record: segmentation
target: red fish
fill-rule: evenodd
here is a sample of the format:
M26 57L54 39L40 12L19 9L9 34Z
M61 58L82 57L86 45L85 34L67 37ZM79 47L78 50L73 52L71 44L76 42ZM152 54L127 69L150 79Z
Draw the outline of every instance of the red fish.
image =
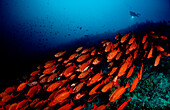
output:
M108 104L105 105L105 104L99 106L94 109L96 110L104 110L107 106L110 107L110 106L109 102Z
M120 34L118 34L115 36L115 39L119 40L118 39L120 36Z
M48 100L42 100L38 102L37 102L34 107L35 108L39 108L43 106L47 101Z
M74 110L83 110L81 109L85 108L86 105L84 104L82 105L81 105L73 109Z
M37 98L35 99L29 104L32 109L38 101L39 103L40 98Z
M9 101L9 99L10 101L13 96L12 94L10 95L6 94L8 95L3 96L1 100L3 104L3 101L5 103Z
M9 110L16 110L17 104L18 103L14 103L10 105Z
M94 87L93 87L89 93L89 95L93 95L97 93L96 91L100 86L104 84L102 81L101 83L99 83Z
M40 83L46 83L49 76L46 76L44 77L40 80Z
M108 75L113 75L116 71L118 67L113 67L111 71Z
M36 86L31 87L27 93L27 94L24 95L26 96L31 97L35 94L38 94L41 88L41 86L40 85L36 85Z
M110 51L113 44L112 43L111 41L105 48L105 52L109 52Z
M135 66L134 64L130 69L126 77L129 78L132 74L134 70Z
M137 48L137 44L135 40L130 46L129 49L129 51L131 51Z
M130 100L131 102L131 97L121 105L117 110L123 110L123 108L127 105Z
M104 84L108 83L112 76L109 76L104 80L103 81Z
M83 86L85 82L80 82L75 88L74 86L73 92L76 93L80 91L80 90Z
M143 49L146 49L147 47L148 41L146 42L145 43L143 47Z
M118 74L119 77L123 75L124 75L124 74L128 67L128 63L126 61L120 68Z
M154 56L152 56L153 51L153 47L151 47L150 51L147 57L148 59Z
M103 44L110 43L110 40L106 39L107 40L103 40L101 43ZM105 46L105 45L104 44L104 46Z
M136 49L134 53L134 57L132 58L136 59L137 57L138 49Z
M86 53L82 55L77 58L77 62L81 62L88 58L89 57L89 53Z
M125 87L123 86L115 90L116 91L112 93L109 99L110 102L113 102L121 97L121 95L127 90L125 89L130 87L129 83L128 81Z
M72 73L74 68L77 66L74 64L72 65L74 66L70 66L63 71L63 76L64 74L66 78L67 77L71 75L70 73Z
M63 58L59 58L57 61L59 62L63 60Z
M161 53L156 57L155 61L154 66L157 66L159 63L161 57Z
M80 99L81 98L86 95L86 93L89 91L85 90L87 91L83 91L81 92L76 94L73 99L76 100Z
M37 71L33 71L30 75L30 76L34 76L38 74L40 71L41 70L35 70Z
M92 56L96 54L96 49L94 49L91 53Z
M74 75L71 75L69 79L71 80L75 78L76 74L72 74Z
M1 92L0 95L0 97L5 97L3 96L9 95L5 92Z
M130 50L128 48L125 53L125 54L129 54Z
M142 43L145 43L147 36L148 38L147 33L144 37L143 35Z
M66 53L68 51L64 50L66 51L61 51L56 53L54 56L56 57L60 57Z
M107 84L101 89L102 92L106 92L113 87L114 83L115 82L111 82Z
M87 86L89 86L93 84L98 81L100 81L102 78L101 74L102 75L103 74L101 69L100 73L98 73L91 78L87 84Z
M96 98L98 94L93 94L95 95L90 96L87 102L91 102L92 101Z
M117 43L113 44L111 49L113 52L113 48L114 50L119 44L119 40Z
M25 99L23 100L17 104L16 109L16 110L20 110L29 102L27 101L31 101L31 99Z
M165 36L160 36L160 38L164 40L169 39Z
M122 43L126 40L127 40L129 36L131 33L130 31L129 33L127 33L122 37L120 42Z
M34 81L36 77L34 76L33 76L27 81L30 82Z
M66 64L70 61L68 60L64 60L63 64L64 63Z
M43 109L44 110L52 110L53 108L48 106Z
M79 47L76 49L76 52L80 52L83 48L83 46Z
M92 62L93 58L90 59L86 62L81 65L76 71L80 72L84 71L85 68Z
M90 72L92 70L88 69L90 70L87 70L83 72L80 73L78 77L78 78L82 79L80 78L85 78Z
M44 66L44 68L48 68L52 66L56 63L56 60L49 60L51 61L47 61Z
M139 72L138 74L138 77L135 78L133 82L129 92L132 92L136 87L139 81L139 77L138 79L139 75Z
M17 87L14 86L6 88L4 92L9 93L13 92L16 88Z
M72 88L68 91L69 90L65 90L61 92L55 97L53 101L49 103L49 106L53 106L57 104L58 103L62 102L67 99L67 98L71 95L69 94L73 92Z
M52 83L47 89L48 92L52 91L58 87L62 84L61 81L57 81L57 82Z
M50 67L45 69L43 72L43 74L51 74L51 71L52 73L55 68L56 70L56 66L52 67Z
M66 105L63 106L58 109L59 110L67 110L71 109L71 106L74 105L74 104L71 99L71 102L66 104Z
M169 57L170 55L170 53L164 52L161 54L167 57Z
M39 76L39 79L41 79L47 75L45 74L43 74Z
M34 86L38 84L38 81L34 81L30 83L29 84L30 87Z
M155 45L155 47L157 50L158 51L164 51L164 48L158 45Z
M47 82L50 82L56 78L59 72L53 74L48 77Z
M89 48L87 48L83 50L82 51L80 54L83 54L88 52L89 50Z
M121 57L122 53L123 52L119 52L116 56L115 60L116 59L117 60Z
M151 34L152 37L156 39L160 38L155 34Z
M143 66L143 62L142 65L140 69L139 78L140 81L142 77Z
M97 59L96 57L92 63L94 65L96 65L101 62L103 58L101 57L97 57Z
M108 53L107 60L107 62L109 62L116 56L119 51L120 53L119 47L116 51L116 49Z
M95 46L93 46L89 48L89 52L95 49Z
M133 34L131 39L130 39L128 43L129 45L133 43L136 38L134 36L134 34Z
M75 58L78 54L79 53L75 53L71 55L68 59L69 60L71 60Z
M74 63L73 62L69 62L64 66L66 67L70 66Z
M21 91L25 88L28 83L27 81L22 83L17 87L17 91Z

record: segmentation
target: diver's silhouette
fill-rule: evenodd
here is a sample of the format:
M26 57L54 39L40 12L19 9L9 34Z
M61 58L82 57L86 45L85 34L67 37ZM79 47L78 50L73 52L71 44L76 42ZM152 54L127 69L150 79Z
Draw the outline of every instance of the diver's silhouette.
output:
M132 11L130 11L130 15L134 17L138 17L142 14L139 13L136 13Z

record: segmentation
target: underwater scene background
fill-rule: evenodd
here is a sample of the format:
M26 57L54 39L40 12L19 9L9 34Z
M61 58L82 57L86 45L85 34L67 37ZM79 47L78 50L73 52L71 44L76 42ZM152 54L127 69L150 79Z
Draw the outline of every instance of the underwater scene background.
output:
M0 0L0 60L1 64L0 79L0 105L1 109L8 109L12 110L19 109L51 109L59 109L64 106L71 109L78 107L85 110L96 109L101 105L105 109L118 109L125 101L127 104L124 109L170 109L170 76L169 49L170 21L170 0ZM106 84L114 82L114 86L109 86L107 92L102 92L102 89ZM68 96L57 102L55 98L61 98L62 91L66 91ZM78 78L79 74L89 69L88 75L84 78ZM60 82L58 86L48 91L48 89L54 82ZM127 74L135 64L135 67L132 75L127 78ZM108 58L113 51L116 51L115 58ZM80 66L87 62L89 63L80 72ZM131 90L136 77L137 85L135 89ZM30 96L28 93L32 87L36 90ZM79 93L84 94L80 99L74 97ZM121 87L125 90L122 94L117 92ZM90 92L94 87L99 87L91 94ZM75 55L72 60L67 60L75 53ZM47 81L52 74L54 78L49 81ZM78 60L82 55L84 60L80 61ZM45 70L48 68L53 68L46 73ZM18 86L22 84L24 85L22 89ZM79 84L83 86L77 90ZM90 81L95 78L94 84ZM134 43L129 43L132 38ZM91 52L96 51L93 56ZM122 66L128 64L127 68ZM113 68L118 69L113 72ZM53 93L55 95L48 98ZM84 49L80 49L81 45ZM98 74L100 76L94 78ZM117 97L114 100L113 96ZM33 71L35 75L32 75ZM73 76L75 73L75 79ZM62 89L64 90L57 92ZM160 59L160 61L155 61Z

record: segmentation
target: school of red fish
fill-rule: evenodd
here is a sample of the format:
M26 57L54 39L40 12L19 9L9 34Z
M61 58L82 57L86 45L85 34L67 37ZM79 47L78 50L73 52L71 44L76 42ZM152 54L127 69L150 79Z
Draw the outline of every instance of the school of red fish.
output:
M157 34L153 31L143 34L136 34L129 32L124 35L118 34L115 36L115 40L114 44L111 40L103 40L99 46L97 47L84 48L83 46L79 47L70 55L66 50L57 52L54 56L54 59L48 61L43 65L39 65L36 70L31 73L26 77L22 83L9 87L7 87L4 91L0 93L0 110L23 110L27 109L42 110L50 110L54 109L63 110L67 110L71 109L76 110L81 110L87 107L87 104L92 102L97 98L99 94L106 96L107 95L106 99L101 99L108 101L104 104L98 105L94 102L93 108L90 110L103 110L107 108L112 108L112 105L115 101L120 99L122 95L126 92L133 92L141 78L142 78L143 68L145 64L144 61L151 61L154 66L158 66L162 56L169 57L170 55L166 50L169 44L166 43L162 44L159 42L163 42L168 39L166 36ZM132 74L136 76L131 86L128 80L124 86L118 83L122 76L131 77ZM131 97L115 109L121 110L131 101ZM141 65L139 73L134 72L135 67ZM114 91L110 90L114 87ZM154 63L152 60L149 59L154 59Z

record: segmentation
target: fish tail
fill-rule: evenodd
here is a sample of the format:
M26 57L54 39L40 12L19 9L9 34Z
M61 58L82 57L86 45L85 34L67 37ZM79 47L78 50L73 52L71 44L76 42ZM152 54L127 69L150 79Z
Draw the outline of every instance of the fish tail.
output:
M129 88L130 87L129 82L128 80L127 83L125 87L125 88Z
M74 93L73 88L74 87L71 87L69 92L72 93Z
M70 105L74 105L74 104L71 99Z
M131 96L127 101L129 101L127 102L131 101Z
M138 71L138 79L140 79L140 75Z
M106 106L110 107L110 101Z

